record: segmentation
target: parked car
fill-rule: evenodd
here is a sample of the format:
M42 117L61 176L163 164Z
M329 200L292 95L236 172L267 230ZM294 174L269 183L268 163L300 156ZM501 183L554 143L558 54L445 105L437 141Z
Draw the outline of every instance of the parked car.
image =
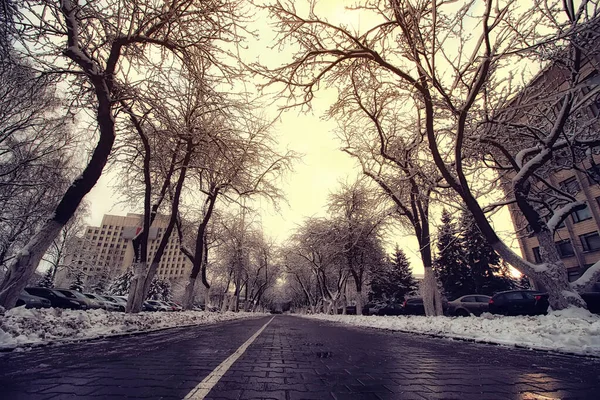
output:
M489 301L489 312L493 314L512 315L539 315L546 314L549 305L548 298L548 294L537 291L529 290L513 290L496 293Z
M183 307L179 304L173 301L167 301L164 303L166 303L172 307L173 309L173 311L183 311Z
M24 291L22 291L19 296L16 305L17 307L21 306L25 306L25 308L48 308L52 306L50 300L42 297L31 295Z
M160 301L156 300L148 300L144 302L147 311L161 311L163 312L172 311L172 307Z
M106 295L102 295L102 297L117 304L119 307L119 311L125 311L127 303L127 299L122 296Z
M402 304L396 303L390 303L380 307L377 311L377 315L384 316L388 315L392 316L396 315L400 315L404 314L404 308Z
M100 304L101 308L102 308L108 311L124 311L124 307L99 295L91 293L84 293L85 296L95 301Z
M425 311L422 297L416 297L414 298L410 298L405 300L403 304L403 313L406 315L425 315ZM442 307L444 314L447 312L448 306L448 302L444 299L442 302Z
M593 313L600 314L600 292L588 292L586 293L582 293L581 296L582 298L586 303L589 311Z
M50 301L52 306L57 308L78 309L87 310L87 304L78 300L69 298L60 292L52 289L37 287L27 287L23 290L31 295L42 297Z
M75 290L60 288L55 288L54 290L61 293L70 299L73 300L79 301L86 305L87 309L95 309L102 308L100 304L94 300L87 297L81 293Z
M362 310L363 315L377 315L379 309L383 308L387 304L383 303L370 302L365 305Z
M489 312L489 304L490 296L477 294L475 295L466 295L459 298L448 303L448 315L453 316L468 316L471 314L478 316L485 312Z
M356 306L346 306L346 315L356 315L357 311ZM337 314L343 314L343 307L341 307L337 309Z

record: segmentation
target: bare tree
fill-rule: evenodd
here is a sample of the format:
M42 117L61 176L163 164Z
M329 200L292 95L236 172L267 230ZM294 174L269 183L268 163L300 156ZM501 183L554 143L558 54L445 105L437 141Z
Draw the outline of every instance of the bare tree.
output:
M346 269L353 279L357 293L356 298L356 308L358 316L362 314L363 288L368 272L383 263L385 259L381 235L385 221L389 215L389 210L381 206L381 202L371 194L372 190L361 179L351 184L344 184L339 191L331 194L328 202L329 210L331 214L332 224L335 228L337 237L341 238L342 251Z
M371 70L366 70L363 77L360 69L348 75L350 81L330 111L330 115L338 118L340 127L339 135L343 142L343 150L359 161L364 174L377 183L385 197L391 200L395 208L395 216L402 226L406 226L413 231L419 246L419 251L424 269L424 278L422 290L426 315L443 315L442 302L435 274L432 268L432 257L429 216L430 205L434 191L440 187L440 177L432 160L428 159L423 127L421 119L403 119L396 111L407 99L395 90L381 83Z
M206 240L207 228L213 214L216 203L219 198L228 203L238 203L253 197L261 196L276 202L282 198L282 194L276 182L283 173L291 168L291 164L295 157L294 153L290 151L281 155L274 149L275 143L268 130L269 126L247 115L237 114L235 119L230 115L220 115L216 122L205 123L203 128L206 132L204 145L196 155L197 163L191 188L195 187L198 193L203 195L203 201L194 200L194 204L202 204L199 221L195 235L194 250L182 246L182 250L193 264L183 302L184 308L190 308L197 276L201 274L203 284L208 290L210 286L206 278L207 253Z
M300 104L309 104L320 83L335 85L351 66L368 65L379 74L390 76L388 83L400 92L411 94L410 106L398 111L405 113L422 113L424 131L431 157L444 180L460 197L473 216L479 228L496 252L512 265L544 286L549 291L551 307L561 309L570 305L583 306L583 302L568 281L565 267L558 257L549 231L537 219L538 235L543 252L544 265L535 265L518 256L500 239L490 223L469 181L469 168L481 166L464 162L470 147L470 138L478 132L477 122L485 118L486 104L507 91L515 92L514 68L520 67L519 60L549 43L559 41L576 44L567 51L577 55L568 62L576 67L581 59L577 54L582 49L574 42L580 33L594 29L584 21L595 19L597 11L592 2L582 1L577 8L571 0L565 2L568 19L556 29L557 21L563 21L560 8L547 1L534 2L529 8L510 1L498 3L488 0L480 7L473 7L472 2L420 1L365 1L354 9L379 20L363 33L355 33L349 27L335 25L317 16L312 2L306 17L300 16L293 4L279 2L267 7L278 21L282 42L298 46L298 52L291 63L275 69L261 69L274 82L284 83L289 95ZM552 146L567 133L564 129L576 102L574 91L568 90L559 94L557 118L552 123L546 146L537 156L525 157L513 184L528 180L540 166L551 160ZM600 271L600 264L596 264L581 279L587 282ZM582 75L576 73L571 75L573 85L581 84ZM521 196L517 203L527 208L526 197Z
M141 76L148 67L177 59L184 63L189 59L189 54L196 53L207 59L214 59L214 44L220 40L228 41L238 22L234 1L211 1L181 0L158 2L112 0L101 2L86 2L82 4L72 1L29 0L23 2L16 24L23 48L44 72L70 77L70 85L77 93L75 99L90 99L99 133L98 141L86 167L64 194L54 212L14 259L0 287L0 304L6 307L13 307L18 295L52 241L74 213L83 198L96 183L104 168L115 141L115 124L114 113L123 83Z
M324 305L324 312L328 314L336 311L349 275L343 249L343 237L339 235L329 219L318 219L312 218L307 220L299 226L286 246L284 256L287 274L300 285L313 312L317 311L316 306L318 302Z

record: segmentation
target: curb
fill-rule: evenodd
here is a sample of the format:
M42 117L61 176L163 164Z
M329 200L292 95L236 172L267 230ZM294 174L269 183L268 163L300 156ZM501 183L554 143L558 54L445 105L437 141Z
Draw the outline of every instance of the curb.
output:
M395 329L356 325L352 325L342 321L335 321L324 319L302 316L300 317L316 320L342 324L362 328L391 332L397 332L414 335L425 336L440 339L454 340L459 341L497 346L509 348L514 348L528 350L548 354L572 356L584 358L600 359L600 354L583 354L574 352L539 348L518 344L506 344L472 338L459 337L459 336L444 335L432 333Z
M89 337L70 339L58 339L47 342L35 343L25 343L7 347L0 346L0 353L19 352L21 348L22 351L45 347L56 346L79 343L83 343L101 339L105 339L136 336L163 331L171 329L213 325L221 323L238 321L246 319L251 319L263 317L267 317L266 316L258 316L254 317L230 319L208 323L201 323L164 327L148 330L114 333L116 334L101 335L93 337Z

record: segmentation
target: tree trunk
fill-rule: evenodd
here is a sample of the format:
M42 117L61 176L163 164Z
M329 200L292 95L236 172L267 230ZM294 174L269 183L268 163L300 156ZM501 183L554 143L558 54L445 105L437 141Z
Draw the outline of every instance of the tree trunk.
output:
M146 276L147 262L137 262L133 264L133 275L130 288L130 292L128 298L126 309L127 312L136 313L141 311L145 300L144 283Z
M115 138L114 125L114 119L111 112L111 104L109 90L102 84L94 82L96 94L99 102L96 117L100 133L100 137L88 164L80 176L75 179L62 198L55 210L53 217L47 220L41 228L14 258L10 264L6 275L0 286L0 305L8 309L14 307L18 297L35 271L48 248L78 208L84 196L94 187L101 175L113 146Z
M205 311L208 311L208 309L211 305L211 301L210 292L211 288L205 288Z
M29 243L16 255L8 270L0 287L0 305L8 309L14 307L21 292L27 284L41 260L46 251L61 230L63 225L53 220L47 221L39 232L33 236Z
M442 299L439 291L435 274L432 268L430 267L424 269L424 278L422 284L422 288L423 302L426 316L439 316L443 315Z
M194 291L195 287L196 278L191 276L188 278L188 282L185 288L184 294L182 302L182 306L184 310L191 310L193 306ZM205 306L206 308L206 303Z

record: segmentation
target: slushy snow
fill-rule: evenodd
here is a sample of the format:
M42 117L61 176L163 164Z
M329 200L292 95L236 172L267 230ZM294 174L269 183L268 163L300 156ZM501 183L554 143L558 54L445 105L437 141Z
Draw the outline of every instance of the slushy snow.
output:
M266 314L239 312L214 313L199 311L167 312L144 312L133 314L110 312L100 309L83 311L54 308L42 309L27 309L23 307L17 307L7 311L0 319L0 349L11 349L23 346L61 342L66 342L154 330L172 327L207 324L236 319L259 317Z
M485 313L480 317L464 317L386 316L327 315L323 314L303 315L308 318L330 321L361 327L367 327L412 333L427 334L456 339L463 339L509 346L518 346L534 349L587 355L600 356L600 317L582 309L572 308L564 310L550 312L545 316L501 316Z

